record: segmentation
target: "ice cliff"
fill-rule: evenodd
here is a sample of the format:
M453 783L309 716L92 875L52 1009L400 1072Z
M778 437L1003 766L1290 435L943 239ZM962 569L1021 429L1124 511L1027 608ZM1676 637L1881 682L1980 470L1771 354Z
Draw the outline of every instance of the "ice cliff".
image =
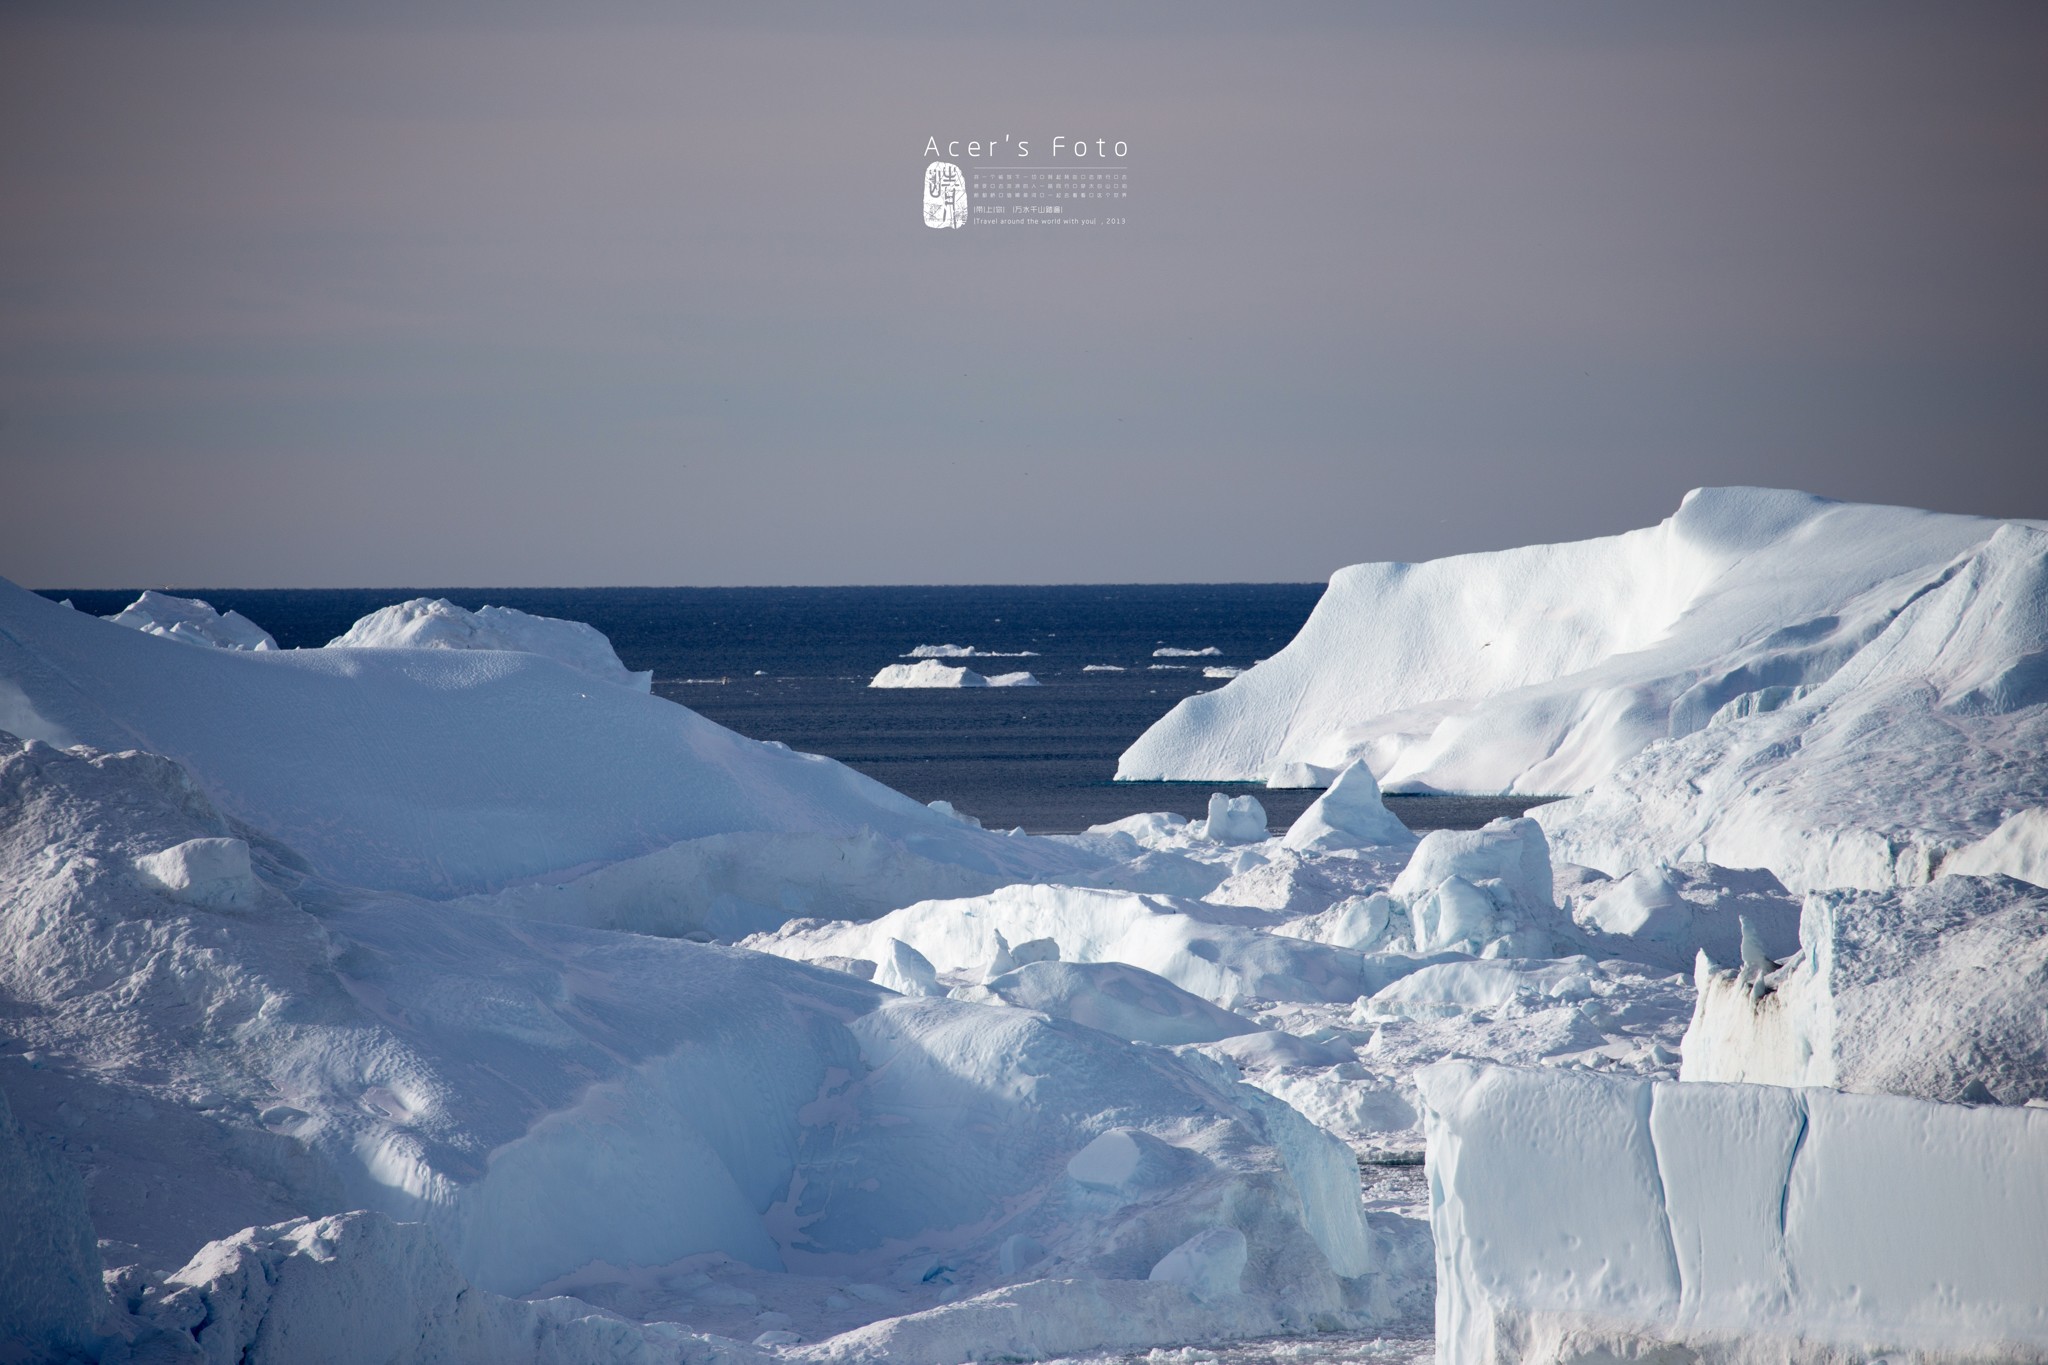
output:
M2048 1355L2048 1299L2041 1291L2048 1254L2048 1111L1939 1105L1908 1098L1769 1086L1663 1083L1445 1062L1421 1072L1438 1272L1438 1359L1453 1365L1665 1359L1725 1364L1905 1358L1923 1362L2040 1360Z

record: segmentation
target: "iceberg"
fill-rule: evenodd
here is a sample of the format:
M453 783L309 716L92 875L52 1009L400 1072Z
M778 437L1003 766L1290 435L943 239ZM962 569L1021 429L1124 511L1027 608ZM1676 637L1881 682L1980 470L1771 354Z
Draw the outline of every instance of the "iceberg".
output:
M197 645L234 650L269 651L279 648L273 636L233 610L220 614L202 599L178 597L152 590L143 592L134 602L120 612L102 619L146 633Z
M867 685L872 688L969 688L1039 686L1038 680L1028 671L986 676L964 667L947 666L931 658L909 665L897 664L884 666Z
M1340 570L1292 643L1218 690L1183 700L1124 752L1119 779L1257 781L1286 763L1337 769L1363 758L1388 791L1583 793L1654 741L1692 734L1728 708L1761 711L1829 678L1909 605L1946 576L1953 560L1990 540L2002 523L1976 518L1834 502L1797 492L1727 487L1696 490L1659 526L1594 540L1457 556L1418 564L1363 564Z
M1799 922L1797 951L1780 964L1767 952L1753 953L1738 967L1732 957L1698 959L1695 1012L1684 1039L1682 1080L1737 1081L1909 1095L1945 1102L1972 1099L1990 1103L2048 1102L2048 1051L2042 1044L2043 1005L2048 999L2048 890L2001 877L1945 876L1927 886L1884 892L1834 891L1809 893Z
M951 644L920 644L902 657L921 659L978 658L1017 658L1038 657L1037 651L986 651L973 646L963 646Z
M652 671L630 671L620 661L607 637L586 623L533 615L511 608L487 605L473 613L444 599L417 598L380 609L356 621L346 633L330 641L326 648L420 648L527 652L549 658L591 677L646 692L651 690Z
M713 895L744 885L765 888L766 904L734 910L740 918L774 907L775 836L788 835L814 851L796 859L800 882L850 842L868 844L867 865L940 871L896 902L1101 867L1103 857L1051 841L1008 839L955 821L833 761L746 739L679 705L624 686L597 685L590 675L534 652L437 648L336 648L258 652L193 648L123 629L0 581L0 709L30 738L115 752L138 747L173 759L234 827L204 834L246 838L245 828L292 847L306 874L357 887L439 898L548 886L710 836L765 836L673 856L686 872L756 854L767 862L754 873L735 868ZM616 876L646 880L661 869L659 861Z
M1368 765L1356 761L1339 773L1287 831L1282 841L1285 848L1326 852L1362 848L1405 848L1414 846L1417 837L1384 806L1379 787Z

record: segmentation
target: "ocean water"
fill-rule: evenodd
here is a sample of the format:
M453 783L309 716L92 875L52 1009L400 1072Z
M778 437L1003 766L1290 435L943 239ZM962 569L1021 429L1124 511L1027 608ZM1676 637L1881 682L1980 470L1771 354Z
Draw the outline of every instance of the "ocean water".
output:
M249 617L287 648L320 646L378 607L420 596L443 597L470 609L492 604L588 622L608 635L628 668L654 670L654 692L747 735L834 757L922 801L945 799L993 827L1065 833L1141 811L1168 810L1199 817L1212 791L1256 793L1276 828L1291 822L1316 793L1214 783L1114 783L1117 757L1144 729L1186 696L1225 685L1204 668L1249 666L1288 643L1323 592L1321 583L1020 587L457 589L167 589ZM922 646L944 643L1029 656L947 660L989 674L1028 669L1043 686L1013 689L877 690L865 685L877 670ZM1393 797L1389 804L1412 828L1471 828L1531 803L1491 798ZM46 591L98 615L112 614L134 599L136 591ZM1157 657L1159 649L1216 650L1214 655Z

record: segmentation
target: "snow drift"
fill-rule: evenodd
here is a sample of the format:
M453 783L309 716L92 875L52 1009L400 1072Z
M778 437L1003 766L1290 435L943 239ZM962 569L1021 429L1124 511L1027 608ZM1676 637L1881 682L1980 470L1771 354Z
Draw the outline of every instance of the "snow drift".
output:
M1756 1082L2010 1104L2048 1098L2048 1036L2044 1036L2043 1008L2048 999L2048 890L2002 878L1950 876L1925 887L1882 893L1838 891L1809 894L1799 925L1799 952L1783 964L1767 961L1717 968L1703 954L1698 969L1695 1012L1683 1046L1685 1080Z
M1765 1087L1620 1081L1584 1073L1530 1073L1449 1061L1421 1071L1438 1273L1437 1358L1449 1365L1668 1358L1728 1362L1869 1360L1899 1350L1922 1362L2036 1360L2048 1355L2048 1299L2041 1294L2041 1268L2048 1263L2048 1111L1950 1106L1903 1098Z
M417 598L380 609L356 621L346 633L329 642L327 648L421 648L526 652L550 658L590 677L646 692L651 690L652 672L626 670L606 636L587 623L533 615L517 609L488 605L472 612L443 599Z
M1888 507L1841 504L1795 492L1735 488L1694 490L1673 516L1654 527L1594 540L1459 556L1420 564L1367 564L1340 570L1294 642L1222 689L1184 700L1124 753L1117 774L1125 780L1261 780L1293 764L1334 771L1363 758L1388 790L1551 793L1584 791L1655 740L1694 733L1718 715L1764 711L1831 677L1967 552L1991 538L1999 522Z

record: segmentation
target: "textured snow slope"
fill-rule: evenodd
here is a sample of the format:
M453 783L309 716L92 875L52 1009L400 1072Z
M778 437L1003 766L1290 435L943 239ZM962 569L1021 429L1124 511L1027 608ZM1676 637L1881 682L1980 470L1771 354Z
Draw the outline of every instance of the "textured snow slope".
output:
M108 624L0 581L0 716L22 737L160 753L183 764L225 814L287 842L319 873L358 886L440 896L477 892L647 854L684 840L729 833L801 831L809 840L881 838L908 854L901 902L959 890L957 875L918 881L917 865L933 862L975 874L985 887L1099 864L1057 843L1004 839L943 816L833 761L747 740L668 701L605 684L537 654L455 649L329 649L251 652L190 648Z
M165 1270L240 1228L361 1209L429 1227L463 1278L493 1292L529 1293L571 1275L592 1295L695 1257L774 1281L889 1286L804 1324L821 1334L951 1304L955 1324L976 1294L1048 1280L1138 1280L1189 1238L1228 1227L1253 1249L1239 1289L1219 1306L1176 1286L1151 1292L1146 1320L1167 1338L1361 1320L1372 1259L1350 1154L1339 1141L1199 1056L1183 1058L1024 1010L897 996L853 977L731 949L513 920L411 901L344 902L329 888L315 914L269 883L293 856L272 842L241 843L255 875L237 898L184 897L148 869L195 840L237 842L233 827L172 762L9 742L0 758L0 1010L19 1056L0 1059L0 1088L91 1173L90 1204L99 1235L138 1264ZM1046 1321L1059 1350L1125 1342L1128 1331L1082 1293ZM1071 1163L1109 1134L1138 1155L1109 1176ZM287 1256L292 1231L239 1240ZM426 1255L410 1231L391 1244L407 1265Z
M526 652L545 656L594 678L647 692L651 689L652 672L627 671L604 634L586 623L533 615L517 609L488 605L473 613L444 599L417 598L380 609L356 621L346 633L329 642L327 648L424 648Z
M1438 1359L1449 1365L1671 1358L1735 1362L1868 1360L1901 1348L1923 1361L2037 1360L2048 1354L2048 1299L2040 1291L2048 1254L2048 1111L1939 1105L1904 1098L1770 1087L1617 1081L1584 1073L1522 1072L1448 1061L1421 1072L1438 1262Z
M1560 856L1614 873L1660 860L1702 859L1725 865L1768 868L1794 891L1837 885L1873 889L1926 882L1952 850L1989 837L2013 814L2048 802L2048 531L2010 523L1931 576L1928 585L1830 678L1772 711L1723 719L1677 739L1652 745L1584 796L1535 810ZM2014 821L2006 846L1989 848L1974 870L1993 871L2008 857L2019 871L2030 866L2024 821Z
M1987 539L2000 523L1897 508L1840 504L1796 492L1733 488L1696 490L1664 523L1614 537L1453 557L1420 564L1366 564L1341 570L1293 643L1224 688L1182 702L1124 753L1117 775L1124 779L1260 780L1290 764L1334 770L1364 758L1388 790L1582 792L1653 740L1697 731L1725 707L1760 709L1827 678L1962 553Z

